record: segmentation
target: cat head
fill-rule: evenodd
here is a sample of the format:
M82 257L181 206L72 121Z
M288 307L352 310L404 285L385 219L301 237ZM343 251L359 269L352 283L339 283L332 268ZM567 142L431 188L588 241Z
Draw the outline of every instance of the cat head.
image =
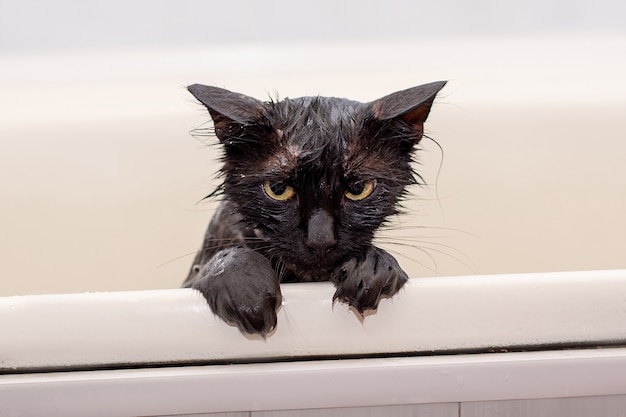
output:
M195 84L187 88L207 108L213 120L215 133L224 149L222 173L225 180L220 188L225 198L235 205L245 224L267 243L267 253L302 279L326 279L325 275L348 258L362 255L371 244L374 234L387 217L395 213L408 185L417 182L411 164L415 147L423 135L424 125L436 95L444 86L446 82L435 82L394 93L368 103L328 97L307 97L266 102L220 88Z

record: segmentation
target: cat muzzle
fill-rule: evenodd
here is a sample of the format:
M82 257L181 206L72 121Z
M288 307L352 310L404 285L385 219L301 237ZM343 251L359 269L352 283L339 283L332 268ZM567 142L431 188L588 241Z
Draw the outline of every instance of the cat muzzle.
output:
M336 245L334 221L333 217L324 209L316 209L311 215L308 222L306 245L321 255L327 253L329 249Z

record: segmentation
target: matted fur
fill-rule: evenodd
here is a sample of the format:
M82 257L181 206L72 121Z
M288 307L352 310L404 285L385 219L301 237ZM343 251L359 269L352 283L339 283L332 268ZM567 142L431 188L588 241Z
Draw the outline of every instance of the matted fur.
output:
M436 95L446 82L437 82L398 92L369 103L326 97L306 97L275 102L262 102L250 97L215 87L192 85L188 89L208 110L214 122L215 133L224 149L222 173L224 183L218 188L223 199L207 230L204 242L184 284L202 291L216 315L246 332L266 335L276 324L276 311L281 301L279 282L332 281L337 287L335 298L352 306L360 312L376 308L381 297L394 295L408 279L393 257L383 250L372 246L373 235L391 214L395 213L408 185L417 182L411 165L416 145L422 137L424 124ZM289 198L275 198L267 187L271 187Z

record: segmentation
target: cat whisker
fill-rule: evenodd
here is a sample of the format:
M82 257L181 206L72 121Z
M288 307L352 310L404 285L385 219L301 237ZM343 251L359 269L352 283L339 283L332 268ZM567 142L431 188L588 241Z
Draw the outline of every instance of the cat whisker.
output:
M247 242L262 241L265 239L258 237L251 236L248 236L238 239L239 242ZM228 237L226 238L208 238L207 237L206 242L211 242L230 241L234 241L234 238Z
M448 239L455 238L452 236L444 236L430 235L426 235L420 234L419 236L413 237L406 236L382 235L378 235L376 239L385 239L401 241L407 241L411 242L416 240L417 237L422 240L431 239Z
M263 242L263 238L249 237L234 242L232 238L225 238L221 239L215 238L204 241L205 245L201 248L170 259L156 266L156 268L160 268L171 263L196 255L204 250L217 250L239 246L249 243ZM266 249L272 246L269 244L266 246L258 246L259 249ZM219 243L214 245L206 245L206 243L214 243L212 242Z
M199 125L199 126L191 130L190 133L193 137L198 136L202 136L215 135L215 131L213 122L208 120Z
M377 239L377 240L385 243L397 245L402 245L414 248L415 244L404 243L407 242L414 242L417 244L421 244L437 246L445 248L449 250L458 254L466 260L471 263L471 258L462 251L455 247L444 243L435 242L424 240L418 240L410 238L406 238L398 237L400 238L392 237L386 238ZM395 242L400 241L402 242Z
M481 237L471 232L459 229L449 227L435 226L414 225L406 224L388 224L384 226L384 231L388 231L399 230L397 231L408 230L429 229L436 230L449 231L476 238L480 238ZM445 237L444 235L440 237ZM451 235L447 237L452 237Z
M216 136L212 128L196 128L190 132L191 136L203 145L207 147L220 147L219 141L214 140Z
M418 247L416 249L420 250L423 254L429 258L433 265L433 267L431 267L422 262L403 253L392 249L387 247L386 250L390 253L398 257L401 257L413 262L428 270L438 276L441 275L438 269L438 264L436 260L432 255L422 248Z
M189 252L179 256L170 259L162 263L157 265L156 268L161 268L172 263L192 256L196 256L200 251L198 250L194 250L196 251Z
M278 258L272 257L271 259L272 261L276 260L276 272L279 282L281 282L288 272L288 269L285 265L283 261Z
M462 265L474 274L478 274L478 269L469 256L468 256L463 252L452 246L435 242L415 240L419 244L412 244L404 242L399 242L391 240L377 239L377 241L383 245L391 245L409 247L418 250L423 253L428 255L432 262L434 256L429 251L443 255L457 262ZM457 254L458 256L439 248L431 246L439 246L449 250Z

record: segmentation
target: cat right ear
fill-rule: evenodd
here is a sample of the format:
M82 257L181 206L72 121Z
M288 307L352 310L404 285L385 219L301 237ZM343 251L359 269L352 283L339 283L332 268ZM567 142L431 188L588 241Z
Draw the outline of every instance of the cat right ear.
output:
M388 95L369 104L375 117L379 120L383 120L400 119L414 128L421 135L423 132L423 125L427 118L437 93L446 85L446 81L439 81L415 87Z
M267 110L261 101L245 95L216 87L198 84L188 85L188 91L207 108L213 120L216 136L222 141L226 140L241 133L241 130L251 126L268 126Z

